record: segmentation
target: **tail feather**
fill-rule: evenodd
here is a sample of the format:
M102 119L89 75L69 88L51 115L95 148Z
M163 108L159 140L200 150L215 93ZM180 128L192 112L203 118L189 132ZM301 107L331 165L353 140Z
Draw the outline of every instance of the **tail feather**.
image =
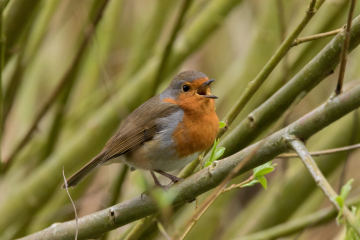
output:
M68 187L74 187L79 183L85 179L90 173L105 162L106 160L105 152L102 152L96 156L88 163L78 171L71 176L71 177L67 179L67 183ZM65 188L65 183L64 183L61 188Z

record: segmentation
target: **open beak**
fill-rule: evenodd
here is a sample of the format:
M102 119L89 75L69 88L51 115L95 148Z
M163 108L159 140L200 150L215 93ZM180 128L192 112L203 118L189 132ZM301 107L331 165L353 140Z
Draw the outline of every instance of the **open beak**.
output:
M199 95L200 95L206 98L218 99L218 97L210 94L207 94L211 91L207 89L210 89L210 84L215 81L215 79L211 79L203 83L201 87L199 87L198 91L197 91Z

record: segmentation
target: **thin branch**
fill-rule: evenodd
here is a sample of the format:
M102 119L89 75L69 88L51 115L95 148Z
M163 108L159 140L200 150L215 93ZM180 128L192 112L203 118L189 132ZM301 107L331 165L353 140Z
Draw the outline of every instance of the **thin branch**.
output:
M7 170L16 156L21 150L29 141L32 135L37 128L38 124L54 102L63 90L68 84L72 79L73 74L77 71L81 59L84 54L98 23L107 4L108 0L103 0L102 4L98 11L98 12L93 21L88 27L83 40L77 53L70 67L64 75L58 84L42 105L34 120L29 128L26 133L16 146L9 156L4 162L2 172L3 174Z
M340 63L340 68L337 86L336 85L335 94L337 95L341 93L344 79L346 66L347 60L347 55L349 47L350 37L350 31L353 17L354 7L355 9L356 0L351 0L349 12L347 22L345 33L345 38L343 42Z
M317 34L310 36L296 39L292 44L292 47L299 45L299 44L315 40L324 38L335 35L342 31L344 29L342 28L323 33Z
M215 162L210 166L183 180L175 184L162 194L173 200L173 205L177 206L194 199L208 190L217 186L242 162L256 149L259 148L246 165L239 171L237 175L242 174L273 159L282 152L288 151L288 147L286 143L283 139L284 135L296 135L300 136L305 140L328 125L356 109L360 106L360 85L351 88L349 91L335 97L290 125L266 138L262 141L254 144L223 160ZM106 232L155 213L158 211L157 204L150 196L141 197L135 198L81 218L79 218L79 239L95 238ZM21 239L26 240L45 239L52 240L71 238L74 236L75 228L75 221L72 221L64 223L60 223ZM9 225L9 219L3 224L0 217L0 230ZM1 204L0 210L8 206ZM264 143L260 148L258 146ZM28 187L27 183L24 187ZM55 230L57 234L54 235Z
M303 230L309 227L315 227L321 224L323 224L335 218L337 214L337 210L331 206L326 208L325 208L315 212L302 217L291 220L286 222L264 230L245 236L238 239L245 240L272 239L277 239L294 234L295 233ZM346 200L346 205L349 207L360 203L360 196L359 196Z
M173 46L175 40L177 35L183 24L183 20L186 13L192 1L193 0L184 0L183 4L176 22L164 51L161 57L161 61L156 75L155 74L155 79L153 87L153 95L155 94L157 86L159 85L162 80L163 76L164 78L165 71L169 57L171 53Z
M63 177L65 185L65 188L68 195L72 204L75 214L76 226L75 240L77 240L78 234L78 217L76 207L72 199L68 190L68 186L65 175L64 170L64 166L63 169Z
M303 142L296 137L295 136L287 135L285 138L291 148L296 151L299 156L310 173L314 179L317 185L338 211L343 211L343 214L347 222L357 233L360 237L360 223L347 207L346 205L341 208L335 199L339 195L335 191L331 186L309 153Z
M248 179L238 184L233 184L229 187L224 189L223 192L223 193L231 190L239 188L243 188L244 185L250 182L254 179L254 175L251 175Z
M159 229L159 230L162 234L167 240L171 240L171 238L166 231L164 227L158 219L157 221L157 225Z
M356 144L344 147L337 148L325 150L319 151L310 152L308 153L312 156L318 156L332 154L341 152L348 151L355 149L360 148L360 143L358 144ZM275 158L294 158L299 157L298 154L294 153L286 153L278 156Z
M293 42L298 36L305 27L316 12L315 6L316 0L311 0L305 15L302 20L299 24L285 40L276 52L267 63L257 76L249 83L244 91L240 97L227 115L225 116L224 121L230 126L235 119L255 93L261 86L267 78L290 49ZM225 133L225 129L221 129L218 134L218 137L220 137Z

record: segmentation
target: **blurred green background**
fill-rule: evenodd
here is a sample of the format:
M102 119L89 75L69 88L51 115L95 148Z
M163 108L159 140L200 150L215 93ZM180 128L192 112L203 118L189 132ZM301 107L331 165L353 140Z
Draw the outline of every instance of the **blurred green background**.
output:
M159 93L165 89L174 75L184 70L192 69L201 71L217 81L212 85L212 93L220 98L216 102L216 111L220 119L224 117L244 90L246 86L259 72L287 36L304 16L309 1L295 0L220 0L192 0L186 13L159 81L155 80L163 52L172 32L183 1L157 0L110 0L106 5L100 21L96 23L96 16L104 1L86 0L4 0L3 29L6 40L2 82L4 101L4 123L1 150L2 161L6 161L27 132L40 110L62 81L65 83L32 134L27 144L18 151L7 171L1 176L0 191L0 205L25 204L20 218L11 212L0 212L10 218L9 225L0 232L1 239L14 239L40 230L54 223L74 219L74 213L66 192L61 189L63 165L68 177L99 152L127 115L152 96L153 92ZM186 239L242 239L241 237L311 213L330 204L315 184L299 159L286 160L275 160L279 165L270 176L267 192L259 186L229 192L220 196L195 226ZM101 167L76 188L70 190L80 217L98 211L114 204L140 195L153 182L148 173L126 171L121 164ZM236 119L232 129L253 110L279 89L312 59L333 37L329 37L293 47ZM360 141L359 113L355 111L311 138L307 144L309 150L320 150L350 145ZM346 175L342 183L351 178L355 179L350 197L360 195L360 150L318 157L320 168L337 190L345 159L349 158ZM346 23L349 1L341 0L327 0L299 37L307 36L340 28ZM326 101L335 89L339 69L315 88L294 108L284 124L289 124ZM330 219L318 227L310 225L306 230L281 239L343 239L343 226L337 227L334 219ZM358 84L360 71L360 49L355 49L349 56L345 79L345 88ZM195 203L190 203L177 212L169 232L180 226L194 211ZM129 224L106 235L106 239L118 239L133 225ZM154 228L139 239L163 239L162 235ZM84 46L84 41L95 23L96 32ZM356 5L354 17L360 15L360 4ZM12 200L12 196L23 196L23 198ZM39 182L38 188L29 188ZM200 202L208 195L199 197Z

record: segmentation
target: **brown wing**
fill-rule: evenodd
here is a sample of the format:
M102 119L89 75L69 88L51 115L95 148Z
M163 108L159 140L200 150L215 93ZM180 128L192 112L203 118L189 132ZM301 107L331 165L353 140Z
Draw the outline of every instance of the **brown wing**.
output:
M140 146L145 142L151 140L160 129L161 126L157 126L156 119L160 118L165 117L180 109L178 105L171 103L161 101L159 95L157 95L143 104L134 111L126 120L119 132L110 139L106 145L104 149L107 160L106 161L119 156L128 152Z

